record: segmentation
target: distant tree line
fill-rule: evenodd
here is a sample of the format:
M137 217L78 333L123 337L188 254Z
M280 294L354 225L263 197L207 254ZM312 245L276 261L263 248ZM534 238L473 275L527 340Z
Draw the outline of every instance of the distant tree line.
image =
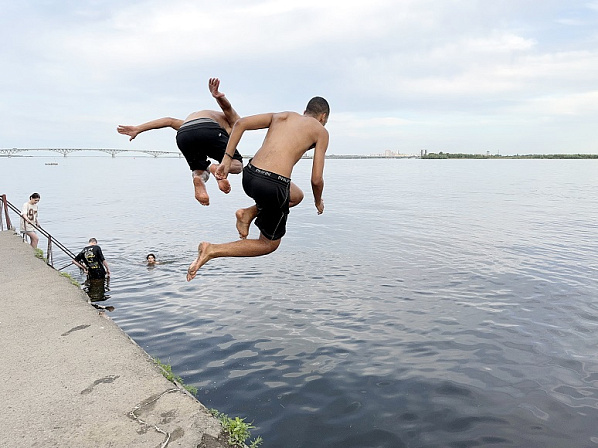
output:
M423 159L598 159L598 154L538 154L516 155L503 156L499 155L468 154L460 153L450 153L440 152L438 153L429 153L420 157Z

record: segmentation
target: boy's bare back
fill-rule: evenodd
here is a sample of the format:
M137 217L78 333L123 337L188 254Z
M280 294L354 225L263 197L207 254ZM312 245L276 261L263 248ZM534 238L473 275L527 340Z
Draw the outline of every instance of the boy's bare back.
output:
M225 130L230 134L232 129L232 124L227 119L224 113L212 110L203 110L194 112L187 116L183 122L185 123L195 119L202 118L208 118L213 120L216 122Z
M283 112L263 115L270 116L270 122L267 134L262 145L253 158L252 164L261 168L290 178L293 166L299 161L306 151L315 145L316 153L326 150L328 139L328 132L318 120L310 116L301 115L294 112Z

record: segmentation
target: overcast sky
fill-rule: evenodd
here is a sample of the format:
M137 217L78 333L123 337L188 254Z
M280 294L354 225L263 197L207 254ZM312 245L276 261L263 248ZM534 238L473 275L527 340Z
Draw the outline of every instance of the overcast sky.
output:
M292 110L302 113L309 98L318 95L327 98L331 106L329 154L373 154L387 150L419 154L420 150L452 152L516 154L541 153L598 153L598 0L346 0L340 1L314 0L162 1L140 0L0 0L0 112L0 148L114 148L177 151L173 129L146 132L132 142L115 131L118 124L136 124L166 115L184 119L191 111L217 107L207 88L208 77L220 77L222 90L241 115ZM244 155L253 154L263 136L258 131L242 141L239 148Z

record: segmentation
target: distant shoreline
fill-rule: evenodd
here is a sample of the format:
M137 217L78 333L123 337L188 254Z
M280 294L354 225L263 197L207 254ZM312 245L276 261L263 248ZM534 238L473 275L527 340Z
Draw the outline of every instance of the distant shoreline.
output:
M421 156L422 159L598 159L598 154L540 154L508 155L490 155L451 153L441 153L431 153Z
M460 153L441 153L429 153L425 155L418 155L400 154L388 156L386 155L357 155L349 154L345 155L327 154L325 159L430 159L434 160L443 159L546 159L598 159L598 154L535 154L501 155L466 154ZM50 157L63 158L67 155L33 155L17 153L5 154L0 153L0 158L46 158ZM181 153L169 152L160 152L160 154L154 155L145 152L147 158L182 158ZM144 151L135 151L136 155L119 153L118 157L132 158L139 157L143 157ZM68 157L105 157L110 154L103 155L99 154L95 155L77 155L69 152ZM312 159L313 155L304 155L302 159ZM96 150L77 150L77 152L84 151L98 151ZM253 155L242 157L249 160ZM114 158L116 154L111 156Z

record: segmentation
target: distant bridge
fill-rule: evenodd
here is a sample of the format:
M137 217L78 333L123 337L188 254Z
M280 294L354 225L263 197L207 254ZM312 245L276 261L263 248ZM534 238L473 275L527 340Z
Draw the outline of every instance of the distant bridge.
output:
M65 157L69 154L74 152L89 151L96 151L110 154L113 158L119 153L144 153L156 157L164 155L175 155L179 157L183 156L178 152L150 150L136 150L114 149L74 148L13 148L11 149L0 149L0 155L4 155L11 156L20 153L34 151L47 151L60 153Z
M20 153L34 151L47 151L60 153L65 157L71 153L85 151L96 151L109 154L113 157L120 153L142 153L147 154L156 158L160 156L175 156L179 158L183 157L180 152L167 151L147 150L115 149L95 148L13 148L11 149L0 149L0 156L12 156ZM413 158L420 158L420 155L392 153L390 155L386 154L358 155L351 154L347 155L326 154L326 159L387 159L392 158L396 159ZM311 154L306 153L302 158L307 159L314 158ZM243 156L244 158L249 159L254 156Z

